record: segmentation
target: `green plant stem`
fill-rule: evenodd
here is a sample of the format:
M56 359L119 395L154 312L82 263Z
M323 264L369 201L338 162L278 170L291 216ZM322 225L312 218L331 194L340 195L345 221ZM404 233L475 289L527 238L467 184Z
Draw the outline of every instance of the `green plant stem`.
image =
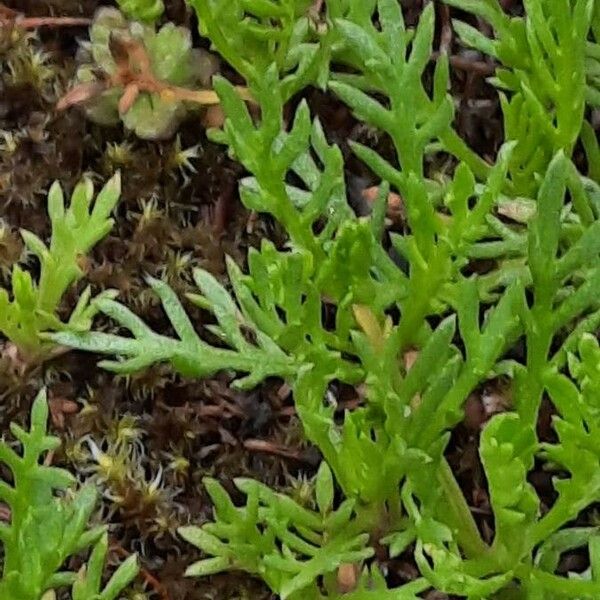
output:
M402 307L402 313L400 322L398 326L397 337L400 344L400 353L416 342L425 322L426 317L430 314L432 302L436 299L442 286L447 280L449 269L449 255L443 248L439 248L429 262L427 271L414 274L409 281L410 291L407 296L407 300Z
M552 308L546 301L535 304L531 310L531 321L526 333L527 347L527 360L525 380L519 391L521 396L518 400L519 413L529 427L535 428L539 409L544 389L543 377L545 371L548 367L548 358L553 337L552 324Z
M311 228L302 219L300 214L293 205L287 194L283 183L270 184L269 178L266 176L260 178L257 176L263 190L271 197L270 204L273 208L272 213L284 227L289 235L293 245L308 251L313 255L315 265L318 265L325 257L324 251L320 246Z
M55 312L59 305L62 297L69 286L80 275L73 267L71 261L65 261L65 265L57 267L55 271L48 266L42 266L38 291L39 295L38 299L37 308L51 314Z
M491 548L483 541L469 507L446 459L442 458L438 474L438 479L442 489L446 503L444 507L444 520L456 533L456 539L460 547L468 558L479 558L488 553Z
M571 511L565 512L564 502L560 502L560 497L557 502L543 518L535 524L532 536L532 547L547 539L574 516Z

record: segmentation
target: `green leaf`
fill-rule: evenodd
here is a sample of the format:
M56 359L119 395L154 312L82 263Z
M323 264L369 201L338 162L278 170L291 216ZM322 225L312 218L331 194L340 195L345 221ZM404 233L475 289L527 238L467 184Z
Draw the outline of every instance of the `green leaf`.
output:
M219 573L228 570L231 566L230 561L224 557L213 557L215 558L206 559L196 562L187 567L185 572L185 576L190 577L202 577ZM192 543L192 540L182 535L186 540Z
M539 501L532 486L527 482L527 473L531 469L537 441L534 432L522 427L516 414L507 413L493 417L483 432L480 452L490 487L490 494L495 516L495 533L494 548L496 552L510 553L512 560L518 560L523 552L530 552L533 546L532 539L527 535L537 515L539 508Z
M530 230L529 245L529 259L530 267L534 281L539 279L539 285L545 289L552 285L555 272L555 262L560 234L560 218L566 186L567 160L563 154L559 152L551 163L538 195L538 209L537 216Z
M34 401L31 412L31 424L29 432L13 423L10 428L23 447L20 453L14 452L5 441L0 442L0 458L12 472L12 485L0 481L0 495L11 511L11 521L2 528L0 537L3 547L4 568L0 583L0 594L4 597L19 598L23 600L38 600L47 590L73 584L73 600L88 600L93 597L102 600L114 600L138 572L133 558L120 566L101 596L100 588L108 543L103 528L88 529L88 523L97 501L97 494L94 486L84 487L74 494L69 491L77 480L68 471L55 467L46 466L42 460L45 452L56 448L61 443L58 439L47 435L48 408L45 391L41 391ZM60 570L70 557L88 548L91 544L95 545L88 562L77 574Z
M316 494L317 506L322 514L326 514L330 512L333 506L334 489L333 484L333 477L331 471L325 462L322 462L319 468L316 479Z
M29 360L43 359L50 347L42 341L41 334L50 328L63 327L56 314L62 297L71 285L82 277L80 261L102 237L106 235L114 223L108 216L117 203L120 193L120 178L118 173L104 186L92 208L93 188L91 181L85 179L74 190L69 207L65 210L63 195L58 183L53 184L48 195L48 210L52 226L52 233L49 246L32 233L23 230L22 235L29 250L35 254L40 262L39 282L35 285L30 275L17 265L13 268L12 277L13 298L10 302L4 295L3 314L0 318L0 330L15 343L24 357Z
M154 22L161 16L164 10L164 6L162 0L117 0L117 3L123 12L129 17L143 21Z

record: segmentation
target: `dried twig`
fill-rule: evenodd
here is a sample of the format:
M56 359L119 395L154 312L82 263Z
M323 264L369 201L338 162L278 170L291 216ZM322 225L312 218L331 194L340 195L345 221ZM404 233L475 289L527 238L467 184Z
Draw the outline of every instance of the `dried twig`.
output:
M70 27L89 26L91 23L91 19L87 18L69 17L32 17L30 18L21 18L16 20L15 25L24 29L33 29L41 27Z
M449 53L452 44L453 34L449 6L445 4L439 4L439 10L441 25L440 45L439 47L441 53Z
M22 29L35 29L41 27L72 27L87 26L91 24L91 19L87 18L71 17L27 17L9 8L0 3L0 27L9 27L11 28L16 26Z
M313 2L309 9L310 13L315 16L319 15L321 12L323 8L324 4L324 0L313 0Z
M292 449L266 440L256 439L248 439L243 442L244 449L254 452L269 454L301 462L307 462L306 458L301 451Z
M449 55L449 61L452 66L460 70L474 73L486 77L493 75L495 72L496 67L493 63L482 61L469 59L459 55ZM439 58L440 54L439 52L433 52L430 58L431 61L435 61Z

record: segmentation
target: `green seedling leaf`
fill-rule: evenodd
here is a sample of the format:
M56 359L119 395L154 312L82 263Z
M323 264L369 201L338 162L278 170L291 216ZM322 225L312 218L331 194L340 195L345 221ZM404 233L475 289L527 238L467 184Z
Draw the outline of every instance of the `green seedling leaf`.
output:
M48 407L45 390L37 395L31 410L31 423L29 432L12 423L11 430L22 446L16 452L4 441L0 442L0 458L12 473L12 483L0 482L0 496L12 513L10 523L3 525L0 535L4 558L2 574L0 578L0 593L1 597L36 600L57 588L72 584L72 600L115 600L138 573L137 560L134 555L119 566L103 590L101 584L108 544L105 527L89 528L88 524L97 502L97 493L93 486L84 487L73 494L72 489L77 480L66 470L45 465L43 459L46 452L58 448L60 440L47 434ZM76 573L60 570L68 558L88 549L93 546L89 561Z
M22 236L27 247L37 258L40 264L39 282L34 282L29 274L16 265L12 273L12 299L5 293L0 293L0 302L4 305L0 315L0 331L14 343L26 360L39 360L46 356L51 347L41 339L41 334L49 329L69 329L69 325L62 325L56 314L63 296L72 284L82 278L81 260L111 229L113 222L110 216L120 196L120 176L118 172L103 188L93 203L93 186L90 180L83 180L74 190L69 208L65 208L63 194L58 183L53 184L48 195L48 210L53 231L48 246L31 232L23 231ZM80 328L90 328L93 314L90 293L83 296L72 316L72 324Z

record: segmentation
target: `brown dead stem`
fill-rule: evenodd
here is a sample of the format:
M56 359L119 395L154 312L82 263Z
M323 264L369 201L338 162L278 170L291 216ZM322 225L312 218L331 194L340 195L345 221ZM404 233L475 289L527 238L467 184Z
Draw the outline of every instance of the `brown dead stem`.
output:
M0 27L7 27L9 28L18 27L22 29L35 29L41 27L72 27L87 26L91 24L91 19L87 18L71 17L27 17L11 9L0 3Z
M155 576L143 567L140 567L140 574L146 583L157 593L161 600L170 600L170 597L166 588ZM132 554L116 542L111 542L111 550L115 552L119 557L126 559Z

